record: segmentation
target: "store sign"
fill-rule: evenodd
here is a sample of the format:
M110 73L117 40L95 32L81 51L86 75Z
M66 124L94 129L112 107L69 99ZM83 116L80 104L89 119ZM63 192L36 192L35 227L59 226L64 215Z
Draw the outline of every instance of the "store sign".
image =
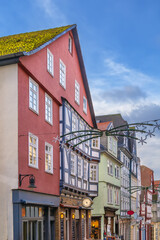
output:
M72 240L75 240L75 218L72 217Z
M127 212L128 215L133 215L134 213L134 211L130 210L128 211Z
M61 236L61 240L64 240L64 213L61 213L60 216L60 230Z

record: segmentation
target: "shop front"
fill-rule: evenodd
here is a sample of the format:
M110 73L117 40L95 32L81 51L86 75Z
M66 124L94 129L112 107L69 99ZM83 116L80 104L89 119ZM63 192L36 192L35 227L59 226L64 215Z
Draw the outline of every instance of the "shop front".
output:
M119 230L118 217L115 213L118 209L106 207L105 210L104 228L105 232L106 232L107 236L114 236L119 234Z
M101 239L101 217L92 217L91 226L91 238L94 239Z
M18 190L13 190L13 207L14 229L14 240L29 240L27 239L34 240L53 240L57 239L56 236L56 226L55 222L58 212L59 201L59 197L30 191Z
M89 207L85 207L83 203L84 199L88 199L86 198L81 198L66 196L61 196L61 201L59 209L60 226L59 231L59 238L57 239L64 240L80 240L91 239L91 208Z

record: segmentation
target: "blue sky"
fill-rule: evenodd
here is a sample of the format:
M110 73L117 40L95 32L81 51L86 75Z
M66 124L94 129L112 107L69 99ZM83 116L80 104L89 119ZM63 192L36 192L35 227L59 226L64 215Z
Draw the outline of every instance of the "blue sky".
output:
M124 118L130 122L141 121L160 118L160 56L160 1L156 0L152 1L148 0L93 0L82 1L64 0L27 0L23 1L14 0L1 2L0 26L0 36L51 28L64 25L73 24L77 24L80 41L90 87L96 115L117 113L121 113ZM142 163L151 167L155 170L156 178L160 178L160 140L158 135L149 141L147 145L139 148L139 153Z

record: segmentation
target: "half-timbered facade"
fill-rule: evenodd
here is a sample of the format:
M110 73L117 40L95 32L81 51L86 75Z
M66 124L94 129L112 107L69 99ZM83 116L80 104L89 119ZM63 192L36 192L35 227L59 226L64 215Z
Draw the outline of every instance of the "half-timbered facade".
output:
M90 238L91 224L91 213L90 211L93 197L97 196L98 192L98 176L99 150L100 146L99 139L95 138L91 139L93 134L89 131L93 129L82 117L69 103L66 99L63 98L63 102L60 108L60 135L63 136L61 145L60 154L60 180L61 202L61 210L64 214L64 216L68 216L67 220L66 229L66 240L73 239L83 239ZM87 201L89 205L84 206ZM74 228L69 227L71 224ZM75 235L73 232L75 228Z

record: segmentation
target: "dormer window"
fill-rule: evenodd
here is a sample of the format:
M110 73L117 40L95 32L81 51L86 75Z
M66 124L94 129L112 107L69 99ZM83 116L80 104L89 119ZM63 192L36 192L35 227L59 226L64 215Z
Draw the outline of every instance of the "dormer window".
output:
M68 49L71 54L72 54L72 38L73 37L69 36L68 45Z

